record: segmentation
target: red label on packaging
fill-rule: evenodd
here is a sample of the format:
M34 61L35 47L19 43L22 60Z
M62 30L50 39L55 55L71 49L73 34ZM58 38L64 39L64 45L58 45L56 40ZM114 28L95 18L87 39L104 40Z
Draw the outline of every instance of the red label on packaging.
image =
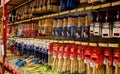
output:
M69 44L68 46L67 44L64 48L64 52L63 56L64 54L63 58L69 58L70 56Z
M59 48L59 44L54 44L53 47L53 57L58 57Z
M80 44L79 46L78 44L77 55L78 60L83 59L83 48Z
M114 62L120 63L120 49L114 49L114 57L113 58Z
M84 49L84 59L86 60L90 60L91 54L90 48L86 46L82 49Z
M64 53L64 45L61 45L59 48L58 58L62 58Z
M55 43L50 43L48 47L48 54L52 54L53 50L53 44Z
M104 50L104 64L108 64L108 62L111 66L113 60L112 51L112 49L110 48L103 48Z
M71 45L70 52L70 59L77 59L77 45Z
M89 49L92 49L91 55L91 59L90 62L95 64L96 65L97 63L97 67L98 67L102 66L103 62L103 56L104 52L103 54L102 49L101 47L92 47Z

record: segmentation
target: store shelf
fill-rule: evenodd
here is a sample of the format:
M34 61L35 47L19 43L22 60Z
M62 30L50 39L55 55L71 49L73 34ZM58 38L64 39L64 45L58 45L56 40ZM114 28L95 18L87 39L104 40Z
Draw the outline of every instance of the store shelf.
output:
M116 1L116 2L107 3L95 5L96 6L90 5L91 6L82 7L71 10L63 11L58 13L50 14L38 17L35 17L31 19L30 19L23 20L19 21L13 23L16 24L27 22L41 19L53 17L61 16L66 14L79 12L87 10L94 10L98 9L103 8L114 6L116 6L120 5L120 1ZM8 24L11 25L13 24Z
M7 13L11 12L13 9L16 9L23 5L24 5L32 1L33 0L5 0L6 2L5 3L7 6ZM3 12L2 9L3 5L0 5L0 17L1 17Z
M4 61L0 60L1 65L2 64L14 74L21 74L18 72L8 64L2 62Z
M78 44L85 45L94 46L107 47L111 47L116 48L120 47L119 43L110 43L98 42L99 43L95 42L83 41L77 41L73 39L74 40L70 40L66 39L68 40L61 40L52 38L54 39L47 39L33 38L19 38L13 39L15 38L9 38L10 40L23 39L29 39L36 40L37 39L41 41L52 42L65 43L71 43L75 44L73 43Z

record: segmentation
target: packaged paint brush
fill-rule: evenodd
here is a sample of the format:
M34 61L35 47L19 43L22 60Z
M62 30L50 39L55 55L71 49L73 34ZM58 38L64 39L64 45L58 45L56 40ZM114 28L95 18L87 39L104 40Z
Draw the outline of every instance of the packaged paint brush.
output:
M88 15L87 14L83 14L85 15L85 26L84 24L82 31L83 29L82 38L87 39L85 38L89 38L89 33L90 27L88 23Z
M48 49L48 65L52 66L53 56L52 58L53 52L53 47L54 43L50 43Z
M91 52L91 57L90 64L93 70L93 74L104 74L105 71L103 70L105 70L103 64L103 55L104 53L101 47L91 47L92 50L93 48L92 54Z
M47 0L43 0L42 7L42 13L45 13L47 10Z
M69 72L70 70L70 48L69 44L65 44L63 56L63 61L62 72L67 72L65 71Z
M105 66L106 64L106 74L113 74L113 69L112 65L113 59L113 52L112 48L103 48L104 50L104 61L103 62Z
M120 49L116 49L118 48L114 49L113 61L113 65L115 68L114 74L120 74L120 65L119 67L120 59Z
M79 14L78 17L78 23L76 33L76 39L81 39L82 37L81 38L82 34L82 29L84 24L85 26L85 20L83 15L81 14Z
M58 36L56 35L57 33L57 18L54 18L53 21L53 33L52 31L53 36Z
M117 12L116 19L117 19L113 24L113 37L116 38L120 38L120 9L119 7Z
M105 38L110 38L112 35L112 24L110 22L110 16L109 12L106 12L105 21L105 23L103 23L102 30L102 37Z
M58 55L58 65L57 70L61 73L62 73L63 61L64 48L64 44L60 44Z
M77 45L73 44L70 44L71 48L70 49L70 55L71 65L70 63L71 67L70 72L73 73L77 72Z
M52 68L53 70L58 68L58 58L59 46L61 46L57 43L56 42L53 46L53 59Z
M57 22L57 36L62 36L63 24L63 18L62 17L58 17Z
M63 27L62 36L67 37L67 29L68 21L68 17L66 16L64 16L63 23Z
M100 21L101 19L100 20L100 15L98 11L97 13L96 22L94 24L94 36L100 36L101 34L101 28L102 26Z
M42 25L43 27L42 26L43 30L42 29L43 33L43 34L48 35L48 34L52 34L52 30L53 20L51 19L45 19L42 23L44 24Z
M77 45L77 66L78 68L77 69L78 73L82 73L85 72L86 69L84 61L83 50L83 46L79 45Z
M87 74L92 74L92 69L90 65L91 54L91 50L89 46L84 46L83 50L84 48L84 62L86 65Z
M67 33L67 37L72 37L73 39L76 35L76 29L77 23L78 19L77 21L77 16L73 15L69 15L68 18L68 24Z

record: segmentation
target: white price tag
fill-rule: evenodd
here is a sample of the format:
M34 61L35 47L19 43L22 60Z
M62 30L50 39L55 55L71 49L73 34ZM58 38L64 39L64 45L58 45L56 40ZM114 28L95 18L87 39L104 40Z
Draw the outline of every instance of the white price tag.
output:
M113 66L117 66L119 64L117 62L113 62Z
M92 67L95 67L96 65L96 64L92 62L93 63L90 63L91 68Z
M103 63L105 65L109 64L108 63L108 60L104 60Z
M84 58L84 63L86 63L86 65L89 61L85 59Z

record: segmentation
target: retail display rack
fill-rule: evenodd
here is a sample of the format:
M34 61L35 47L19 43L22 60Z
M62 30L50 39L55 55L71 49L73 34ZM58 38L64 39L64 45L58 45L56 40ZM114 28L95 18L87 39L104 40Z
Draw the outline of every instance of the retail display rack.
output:
M110 9L111 8L118 7L120 6L120 2L119 0L114 2L100 3L95 4L91 4L79 6L73 9L69 10L62 11L50 14L45 14L41 16L37 16L29 18L23 20L23 19L18 21L17 19L17 21L7 22L7 13L9 13L13 11L11 10L17 9L35 0L1 0L1 4L2 3L0 7L1 8L0 11L0 16L4 18L2 18L3 24L3 36L4 52L3 59L0 60L0 62L3 66L2 74L6 73L5 72L5 68L7 68L14 74L19 74L21 73L10 65L11 64L6 63L5 58L7 57L6 55L7 47L6 49L7 40L10 41L8 40L14 41L18 39L25 40L36 40L45 42L54 43L59 43L72 44L76 44L84 46L102 47L119 48L120 48L120 39L118 38L107 38L93 37L89 39L82 39L68 38L56 37L46 36L38 37L40 36L34 37L29 37L31 36L25 37L15 37L7 38L6 30L7 32L7 27L15 26L19 24L20 26L23 23L31 22L32 21L36 21L48 18L52 18L65 15L69 14L73 14L85 12L89 12L99 10L104 10L108 8ZM2 15L3 12L3 17Z

